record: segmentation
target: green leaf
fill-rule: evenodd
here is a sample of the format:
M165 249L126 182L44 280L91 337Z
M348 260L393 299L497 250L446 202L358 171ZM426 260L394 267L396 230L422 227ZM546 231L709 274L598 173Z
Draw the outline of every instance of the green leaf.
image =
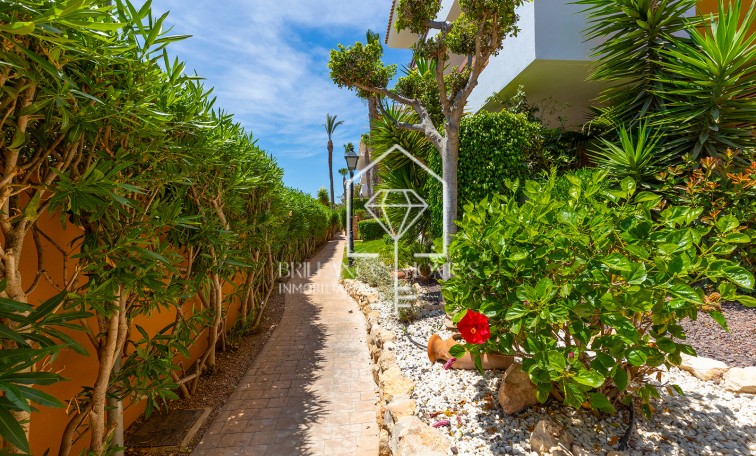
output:
M628 383L628 375L625 370L618 367L614 374L613 379L614 383L620 391L624 391L627 387Z
M744 295L737 295L734 300L739 302L743 305L747 307L756 307L756 298Z
M16 385L16 388L21 391L23 395L26 399L34 402L42 406L60 408L65 406L60 400L49 394L36 389L21 385Z
M632 272L632 263L623 255L618 253L614 253L606 256L602 261L605 265L615 270L628 272Z
M738 266L729 266L722 270L723 274L731 281L736 284L744 288L749 290L753 289L754 285L754 277L749 271L742 267Z
M15 34L20 35L26 35L34 32L35 28L35 24L32 22L13 22L9 24L4 24L0 25L0 32L6 32Z
M450 355L456 358L460 358L464 356L467 352L463 344L455 344L450 347L449 350Z
M599 410L606 413L613 413L616 411L614 407L605 395L601 393L589 393L589 402L592 408Z
M555 371L560 373L565 371L566 365L566 361L564 355L560 352L554 350L547 352L548 365L551 370Z
M728 332L730 332L730 330L727 324L725 316L720 312L716 311L711 311L713 312L709 312L710 317L715 321L724 329Z
M622 189L626 192L627 197L628 197L632 196L635 191L636 187L636 183L632 178L628 177L627 177L621 181L620 185Z
M722 233L726 233L733 230L739 226L739 222L736 217L730 215L726 215L717 220L716 225L717 229Z
M751 238L747 235L743 233L729 233L722 237L725 242L729 243L742 244L746 244L751 242Z
M663 351L667 353L671 353L677 351L677 345L669 338L662 337L655 340L658 348Z
M606 378L599 373L594 371L585 370L581 370L577 376L573 377L575 381L581 384L594 388L598 388L603 385Z
M24 431L20 424L15 419L8 410L0 406L0 436L9 443L25 453L29 453L30 451L29 445Z
M670 294L686 300L686 301L696 303L700 303L701 299L694 289L689 286L685 284L680 283L672 286L669 290Z
M626 357L630 364L634 366L640 366L646 363L647 359L647 355L643 352L639 350L635 349L630 349L627 353Z

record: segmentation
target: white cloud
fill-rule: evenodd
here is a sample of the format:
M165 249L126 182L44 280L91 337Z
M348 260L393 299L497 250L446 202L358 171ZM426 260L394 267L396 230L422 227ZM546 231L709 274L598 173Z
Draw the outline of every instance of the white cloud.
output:
M214 86L218 100L217 105L232 113L276 156L305 157L323 153L326 138L322 125L326 113L336 114L346 122L338 131L334 143L359 140L359 134L367 129L366 107L353 93L335 86L330 80L327 67L328 51L339 42L349 43L364 36L364 31L370 28L383 33L390 5L389 0L319 0L194 1L156 0L152 8L157 12L171 9L167 23L175 25L173 33L194 35L190 39L177 44L172 50L187 62L188 71L194 69L206 79L208 86Z

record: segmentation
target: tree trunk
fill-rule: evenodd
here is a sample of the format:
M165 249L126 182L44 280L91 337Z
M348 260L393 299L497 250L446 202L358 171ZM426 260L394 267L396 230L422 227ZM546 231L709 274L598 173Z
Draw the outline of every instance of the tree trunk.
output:
M443 225L445 241L447 245L451 242L452 236L456 233L457 229L455 222L457 218L458 209L457 172L458 168L459 142L459 128L457 123L451 124L447 123L446 128L446 137L442 144L442 177L445 182L443 193Z
M377 104L378 104L378 98L374 96L368 99L369 119L370 130L369 135L370 140L366 152L366 165L370 165L372 158L374 149L372 147L373 130L374 130L376 123L379 119L380 115ZM374 168L368 171L367 181L368 183L368 196L372 197L374 193L374 187L378 182L378 177L377 170Z
M3 247L5 254L3 260L4 278L6 281L6 286L4 291L0 295L23 303L27 303L27 296L24 289L20 272L19 267L25 233L21 229L14 226L11 231L5 234L5 239L6 243ZM30 412L22 410L15 410L10 413L21 426L25 434L28 442L30 435ZM9 445L6 449L10 454L19 454L23 453L19 449ZM16 327L16 323L8 321L4 321L4 323L12 329ZM8 348L17 348L15 342L9 342ZM31 372L32 368L26 368L20 372Z
M329 138L328 145L328 168L330 183L330 202L331 210L334 211L334 191L333 168L333 142Z
M108 434L107 429L107 416L106 412L107 394L110 384L110 380L115 362L115 358L121 355L126 338L128 329L126 311L127 300L122 286L117 297L119 310L107 320L103 318L101 328L103 339L98 348L98 358L99 364L98 376L92 390L92 405L90 413L90 430L91 434L90 451L98 455L103 454Z

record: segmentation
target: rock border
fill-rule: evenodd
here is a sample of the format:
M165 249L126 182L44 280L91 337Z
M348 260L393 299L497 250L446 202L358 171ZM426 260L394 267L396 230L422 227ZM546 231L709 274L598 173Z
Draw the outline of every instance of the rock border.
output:
M743 368L737 367L730 367L724 362L710 358L693 356L682 354L682 362L678 367L703 381L712 382L731 392L739 394L756 394L756 366L752 366Z
M341 279L340 284L357 303L366 320L367 338L368 346L373 366L373 378L379 389L379 400L376 411L376 418L380 427L379 444L379 456L408 456L412 455L435 456L448 456L451 451L451 441L437 429L426 424L418 418L416 403L411 397L415 385L413 381L402 375L396 360L395 349L396 334L392 331L380 326L378 312L369 307L380 300L378 293L364 294L360 288L361 282L351 279Z

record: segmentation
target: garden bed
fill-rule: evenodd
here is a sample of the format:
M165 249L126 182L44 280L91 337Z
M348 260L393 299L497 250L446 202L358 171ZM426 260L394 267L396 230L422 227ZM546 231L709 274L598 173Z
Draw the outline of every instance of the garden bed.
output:
M686 342L694 348L698 355L719 360L733 367L741 367L756 366L756 308L750 308L737 303L724 303L721 310L727 321L730 332L725 332L718 323L705 313L700 313L697 321L685 320L680 324L685 328L688 338Z
M208 408L212 409L208 417L189 444L189 449L194 448L201 439L205 432L235 389L272 334L274 329L280 322L285 309L285 300L282 294L273 291L266 306L262 320L258 329L251 333L244 335L236 346L225 352L218 352L217 357L217 368L213 374L205 374L201 377L196 393L187 399L181 399L168 403L167 408L171 410L186 410ZM143 416L130 426L126 435L126 443L128 448L130 438L144 421ZM188 450L183 452L163 453L150 452L149 454L162 454L166 456L183 456L191 454ZM136 456L144 453L134 449L127 449L126 455Z
M418 311L417 319L406 326L395 318L390 302L380 300L369 305L379 316L379 324L397 335L393 345L398 365L404 375L416 384L411 397L417 401L417 416L428 425L449 419L448 425L440 428L448 434L453 443L452 451L462 455L534 455L529 442L531 431L540 420L548 419L564 426L580 447L594 454L602 455L617 448L618 442L627 427L629 412L622 410L613 416L583 410L578 411L550 402L542 406L533 407L513 416L504 413L497 401L497 394L502 372L488 371L483 377L477 371L444 370L442 363L430 364L423 346L431 334L437 333L446 338L452 335L444 326L444 313L441 306L428 306ZM662 390L662 399L654 404L657 413L649 420L637 417L636 428L630 441L628 455L725 454L756 454L756 397L728 392L709 382L703 382L675 368L661 380L682 386L686 396L672 396ZM368 287L364 286L365 293L376 293ZM430 301L439 302L436 293Z

